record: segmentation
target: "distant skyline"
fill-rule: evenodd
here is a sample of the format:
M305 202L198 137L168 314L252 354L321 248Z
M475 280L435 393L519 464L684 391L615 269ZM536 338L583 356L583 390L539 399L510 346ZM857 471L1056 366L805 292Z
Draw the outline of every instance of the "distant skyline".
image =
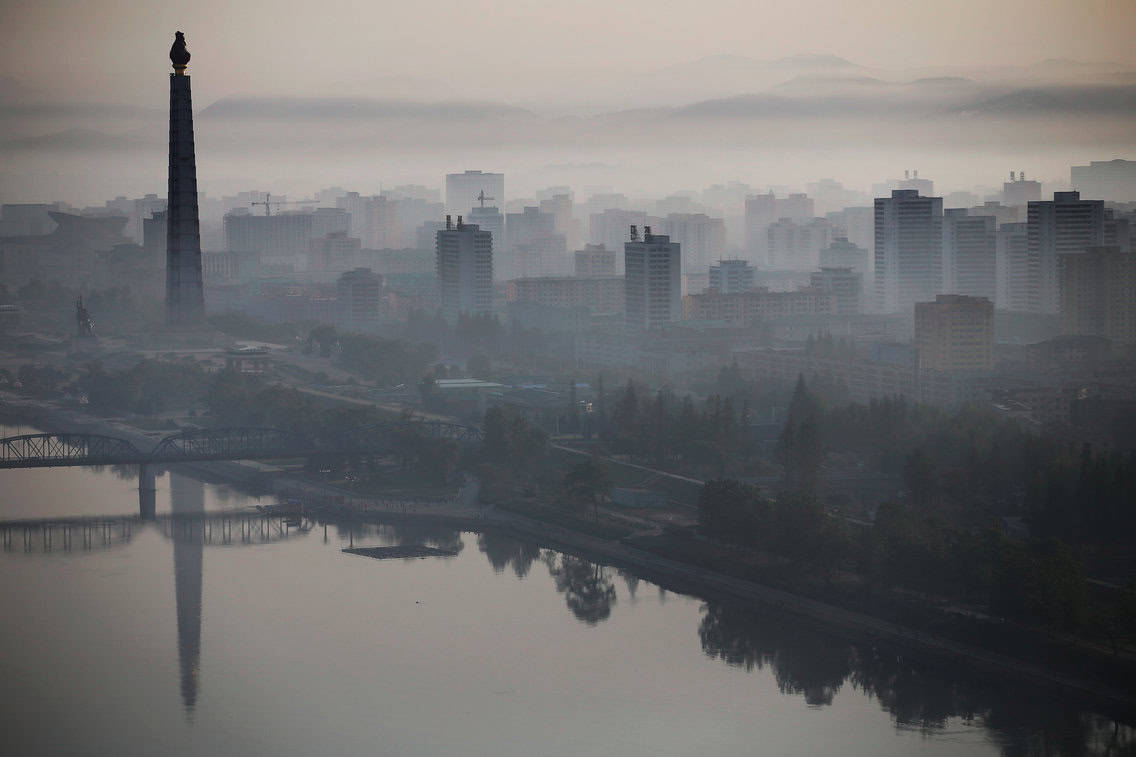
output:
M507 3L443 0L434 3L364 4L338 0L302 5L260 0L238 3L209 1L163 6L137 0L79 3L50 0L0 5L0 25L7 31L0 52L0 69L9 92L21 86L43 98L151 104L163 101L165 54L175 29L185 31L192 55L191 72L199 76L194 92L203 103L231 94L314 96L328 93L357 94L437 84L441 98L492 92L502 101L530 98L542 90L572 101L589 82L602 87L605 75L644 75L707 56L733 55L762 60L805 54L836 55L868 67L910 69L945 66L1015 66L1055 58L1136 66L1130 31L1136 26L1136 5L1131 0L978 2L970 0L932 5L901 0L854 3L808 0L793 3L676 0L670 3L578 1L568 4L515 0Z

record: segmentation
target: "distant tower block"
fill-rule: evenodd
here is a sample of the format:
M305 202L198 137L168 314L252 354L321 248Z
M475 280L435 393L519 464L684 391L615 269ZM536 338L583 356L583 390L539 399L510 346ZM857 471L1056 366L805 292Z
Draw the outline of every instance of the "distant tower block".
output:
M204 318L204 309L198 207L190 79L185 73L190 57L183 34L179 30L169 54L175 72L170 75L170 109L167 231L167 266L166 289L167 324L174 327L187 327L201 324Z

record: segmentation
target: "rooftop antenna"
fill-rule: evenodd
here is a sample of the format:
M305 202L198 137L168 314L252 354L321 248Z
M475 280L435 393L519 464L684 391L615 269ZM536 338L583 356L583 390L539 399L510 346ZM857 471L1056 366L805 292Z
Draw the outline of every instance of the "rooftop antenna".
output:
M480 207L485 208L485 200L493 200L496 198L485 195L483 188L476 197L480 204Z

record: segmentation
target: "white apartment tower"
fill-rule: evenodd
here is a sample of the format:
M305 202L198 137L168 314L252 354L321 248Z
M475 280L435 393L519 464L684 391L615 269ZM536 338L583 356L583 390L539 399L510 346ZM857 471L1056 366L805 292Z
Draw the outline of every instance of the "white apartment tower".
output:
M467 215L472 208L484 203L479 198L495 201L499 207L505 207L504 188L504 174L483 172L479 170L468 170L462 173L447 174L445 206L447 213Z

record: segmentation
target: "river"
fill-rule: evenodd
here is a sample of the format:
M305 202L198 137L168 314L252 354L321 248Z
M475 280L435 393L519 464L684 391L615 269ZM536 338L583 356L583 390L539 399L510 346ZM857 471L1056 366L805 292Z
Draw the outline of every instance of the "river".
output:
M220 518L206 528L182 530L159 517L158 522L65 545L15 537L0 555L0 732L5 754L208 755L376 754L381 755L865 755L1102 754L1134 749L1133 728L1025 686L968 676L960 666L937 667L889 649L843 641L772 611L673 594L633 575L498 535L429 528L316 524L226 537ZM127 470L0 470L0 519L137 513L137 481ZM269 503L226 486L167 471L158 480L157 513L202 513ZM342 552L347 545L426 544L458 552L454 557L379 560Z

